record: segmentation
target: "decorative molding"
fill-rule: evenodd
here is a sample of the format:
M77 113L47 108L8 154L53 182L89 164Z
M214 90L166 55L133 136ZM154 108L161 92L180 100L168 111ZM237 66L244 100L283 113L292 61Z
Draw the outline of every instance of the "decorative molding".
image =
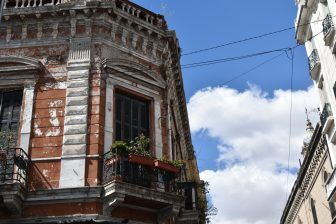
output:
M317 175L319 168L321 164L322 158L324 158L327 152L326 141L326 140L325 136L321 136L314 152L311 159L307 165L308 167L304 175L303 181L298 185L294 184L294 188L297 187L298 189L294 197L295 197L290 207L287 215L285 220L282 220L284 224L292 224L299 210L301 204L302 204L309 193L316 175ZM312 150L312 148L309 149ZM305 155L308 156L310 155Z
M102 64L105 69L111 69L118 72L123 73L129 76L134 78L159 87L161 88L165 88L166 84L165 80L160 76L162 75L156 72L156 71L149 68L139 63L124 59L117 58L113 58L111 59L107 59L103 60Z

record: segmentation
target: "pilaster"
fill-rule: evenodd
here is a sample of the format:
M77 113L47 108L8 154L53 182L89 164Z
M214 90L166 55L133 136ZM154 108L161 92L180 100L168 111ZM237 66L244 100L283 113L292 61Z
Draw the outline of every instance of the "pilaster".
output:
M91 38L86 38L84 39L72 39L70 45L70 49L67 67L68 71L65 109L64 124L64 132L62 154L61 167L60 186L61 188L80 187L85 185L85 167L87 143L88 117L89 78L90 70L90 54Z

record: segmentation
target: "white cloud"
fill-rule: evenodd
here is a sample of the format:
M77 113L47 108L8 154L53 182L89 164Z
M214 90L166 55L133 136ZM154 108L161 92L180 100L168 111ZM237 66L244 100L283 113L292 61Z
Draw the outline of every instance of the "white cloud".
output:
M287 174L279 171L278 166L287 168L289 125L290 91L276 90L271 97L256 86L250 84L248 89L242 92L226 87L207 88L199 91L192 96L188 104L190 124L192 133L202 132L219 141L217 148L219 152L218 164L225 164L222 169L211 171L205 171L201 173L203 179L209 181L213 203L218 209L218 214L213 223L220 224L255 224L278 223L285 201ZM291 152L290 167L297 167L305 128L305 106L309 109L315 108L319 105L314 91L311 87L306 90L293 91L292 125ZM294 175L290 175L290 183L295 179ZM317 113L310 114L316 119Z

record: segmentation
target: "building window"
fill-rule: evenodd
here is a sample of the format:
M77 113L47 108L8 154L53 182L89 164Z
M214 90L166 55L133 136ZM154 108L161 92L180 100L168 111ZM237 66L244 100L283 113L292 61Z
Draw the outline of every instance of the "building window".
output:
M149 138L149 103L146 101L138 98L118 93L116 95L116 109L115 114L116 140L120 140L128 142L132 140L141 134L143 134Z
M329 202L329 206L332 219L334 219L336 215L336 211L335 204L334 202Z
M336 97L336 82L333 87L334 96Z
M0 147L15 147L17 142L18 132L20 117L22 101L22 90L15 91L5 92L0 92L0 132L5 133L7 138L1 138L0 143Z
M312 197L310 200L312 214L313 218L313 222L314 224L318 224L317 214L315 205L315 201Z

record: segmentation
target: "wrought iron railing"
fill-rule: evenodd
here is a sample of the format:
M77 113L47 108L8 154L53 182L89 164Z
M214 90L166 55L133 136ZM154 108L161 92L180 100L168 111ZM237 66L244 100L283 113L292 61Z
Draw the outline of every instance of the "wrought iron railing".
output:
M321 126L323 127L326 122L328 117L333 115L332 114L331 108L329 103L325 103L325 104L322 111L320 115Z
M182 190L185 198L184 210L194 210L198 208L198 202L197 183L193 182L184 182L178 184L178 188Z
M103 185L113 180L115 180L133 184L144 187L158 189L162 191L169 192L177 192L178 190L175 184L180 181L181 173L172 173L157 169L153 167L140 164L133 162L129 162L128 157L116 155L109 153L104 154L103 159L103 175L102 179Z
M320 61L320 59L318 53L316 49L313 49L313 50L308 59L309 69L310 71L314 69L314 68Z
M325 19L324 19L322 23L323 29L323 34L326 36L331 30L334 26L333 24L332 17L330 14L328 14Z
M6 149L0 150L0 184L18 182L25 186L27 182L27 174L30 161L30 159L23 149L19 148L8 148Z

